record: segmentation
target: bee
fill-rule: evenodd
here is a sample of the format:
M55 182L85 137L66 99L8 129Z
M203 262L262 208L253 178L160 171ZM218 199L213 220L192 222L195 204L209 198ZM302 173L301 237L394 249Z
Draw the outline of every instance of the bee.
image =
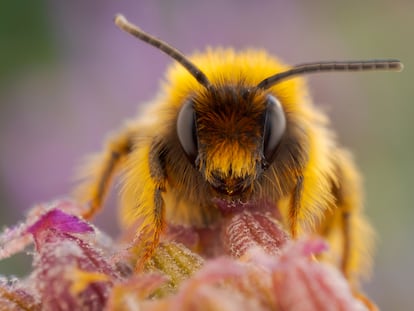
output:
M203 228L219 222L223 214L220 209L260 202L270 202L272 207L279 210L283 223L294 239L306 234L317 234L327 239L332 247L325 259L337 265L351 282L356 283L370 265L373 231L363 212L360 176L348 151L339 145L326 116L310 100L304 80L298 76L312 73L379 70L401 71L403 65L397 60L380 60L308 63L291 67L263 51L253 49L239 52L223 48L211 49L188 58L172 46L148 34L129 22L121 15L116 15L115 24L132 35L164 52L176 61L169 69L161 91L142 113L109 138L102 153L93 158L85 170L85 180L78 186L81 200L89 203L83 217L90 218L100 210L114 177L121 172L120 213L122 227L130 227L140 220L136 233L141 242L143 258L150 257L168 223Z

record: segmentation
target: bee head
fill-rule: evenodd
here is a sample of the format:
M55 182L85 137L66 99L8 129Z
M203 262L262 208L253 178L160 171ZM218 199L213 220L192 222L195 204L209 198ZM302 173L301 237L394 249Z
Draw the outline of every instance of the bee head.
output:
M280 143L289 127L285 113L277 98L269 91L274 85L299 75L320 72L346 71L389 70L400 71L404 66L397 60L381 60L330 62L317 62L298 65L284 71L275 74L264 79L256 85L244 85L242 81L237 85L227 84L216 85L211 83L208 76L179 51L161 40L144 32L134 25L129 23L122 15L116 15L115 20L116 25L143 41L155 47L170 56L180 64L204 87L203 91L198 92L182 104L178 114L176 127L178 139L183 150L189 160L211 186L219 193L229 196L241 195L249 192L264 170L275 161Z
M253 183L270 164L286 128L286 120L284 112L278 100L274 96L254 87L249 88L242 85L221 85L212 87L188 100L181 108L177 120L177 132L180 143L188 159L200 172L204 178L212 187L218 193L230 196L236 196L247 193L253 189Z

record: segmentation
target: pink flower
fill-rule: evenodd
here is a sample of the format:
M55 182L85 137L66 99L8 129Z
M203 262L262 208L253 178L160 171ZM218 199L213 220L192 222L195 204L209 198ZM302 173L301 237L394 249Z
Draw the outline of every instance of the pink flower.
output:
M14 228L6 230L0 237L0 259L22 250L33 239L36 247L33 256L33 271L25 278L12 281L0 279L0 310L230 310L281 310L286 311L367 310L365 306L353 296L347 282L339 272L333 268L315 260L313 255L324 251L328 246L320 239L307 239L293 242L275 216L264 210L248 208L227 212L222 223L214 229L200 230L193 228L169 227L151 259L146 263L144 271L134 273L131 263L130 248L113 241L102 243L102 234L87 222L71 213L76 213L82 208L69 201L60 201L46 208L41 206L32 211L26 221Z

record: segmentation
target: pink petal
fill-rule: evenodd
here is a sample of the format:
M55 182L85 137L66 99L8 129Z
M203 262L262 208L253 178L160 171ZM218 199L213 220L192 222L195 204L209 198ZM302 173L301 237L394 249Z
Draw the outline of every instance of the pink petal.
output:
M264 214L255 212L244 211L234 215L228 220L224 227L223 234L223 242L225 251L233 257L238 258L244 255L250 248L255 247L261 248L270 254L278 254L281 248L288 241L289 237L288 235L281 225L268 214Z
M168 310L174 311L177 310L205 310L209 306L211 310L237 310L235 302L232 309L225 308L225 305L229 306L233 303L229 294L234 290L217 290L216 285L230 279L235 279L243 276L244 272L243 266L231 259L223 257L207 261L203 268L199 271L191 278L184 282L179 291L168 303L169 307Z
M74 216L67 215L67 213L77 214L83 208L69 200L59 200L52 203L37 205L30 210L24 222L21 223L11 228L6 228L0 235L0 260L11 256L24 250L33 241L28 233L37 234L48 228L52 228L63 231L75 233L75 232L82 233L91 232L94 228Z
M41 218L27 229L27 232L31 233L35 236L48 229L55 229L53 230L69 233L89 233L94 231L93 227L89 224L83 220L76 216L68 214L58 209L54 209L41 216Z

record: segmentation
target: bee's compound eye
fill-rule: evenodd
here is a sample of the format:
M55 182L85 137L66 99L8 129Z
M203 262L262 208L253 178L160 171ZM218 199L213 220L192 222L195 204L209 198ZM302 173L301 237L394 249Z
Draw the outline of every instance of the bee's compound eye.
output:
M177 124L177 132L178 138L183 149L185 153L193 164L197 156L198 150L197 142L196 119L195 112L193 106L193 102L189 101L182 106L180 111L178 115Z
M265 120L263 142L263 148L265 159L270 163L286 129L286 119L285 114L282 107L280 103L274 96L268 95L267 98L267 105L265 115Z

